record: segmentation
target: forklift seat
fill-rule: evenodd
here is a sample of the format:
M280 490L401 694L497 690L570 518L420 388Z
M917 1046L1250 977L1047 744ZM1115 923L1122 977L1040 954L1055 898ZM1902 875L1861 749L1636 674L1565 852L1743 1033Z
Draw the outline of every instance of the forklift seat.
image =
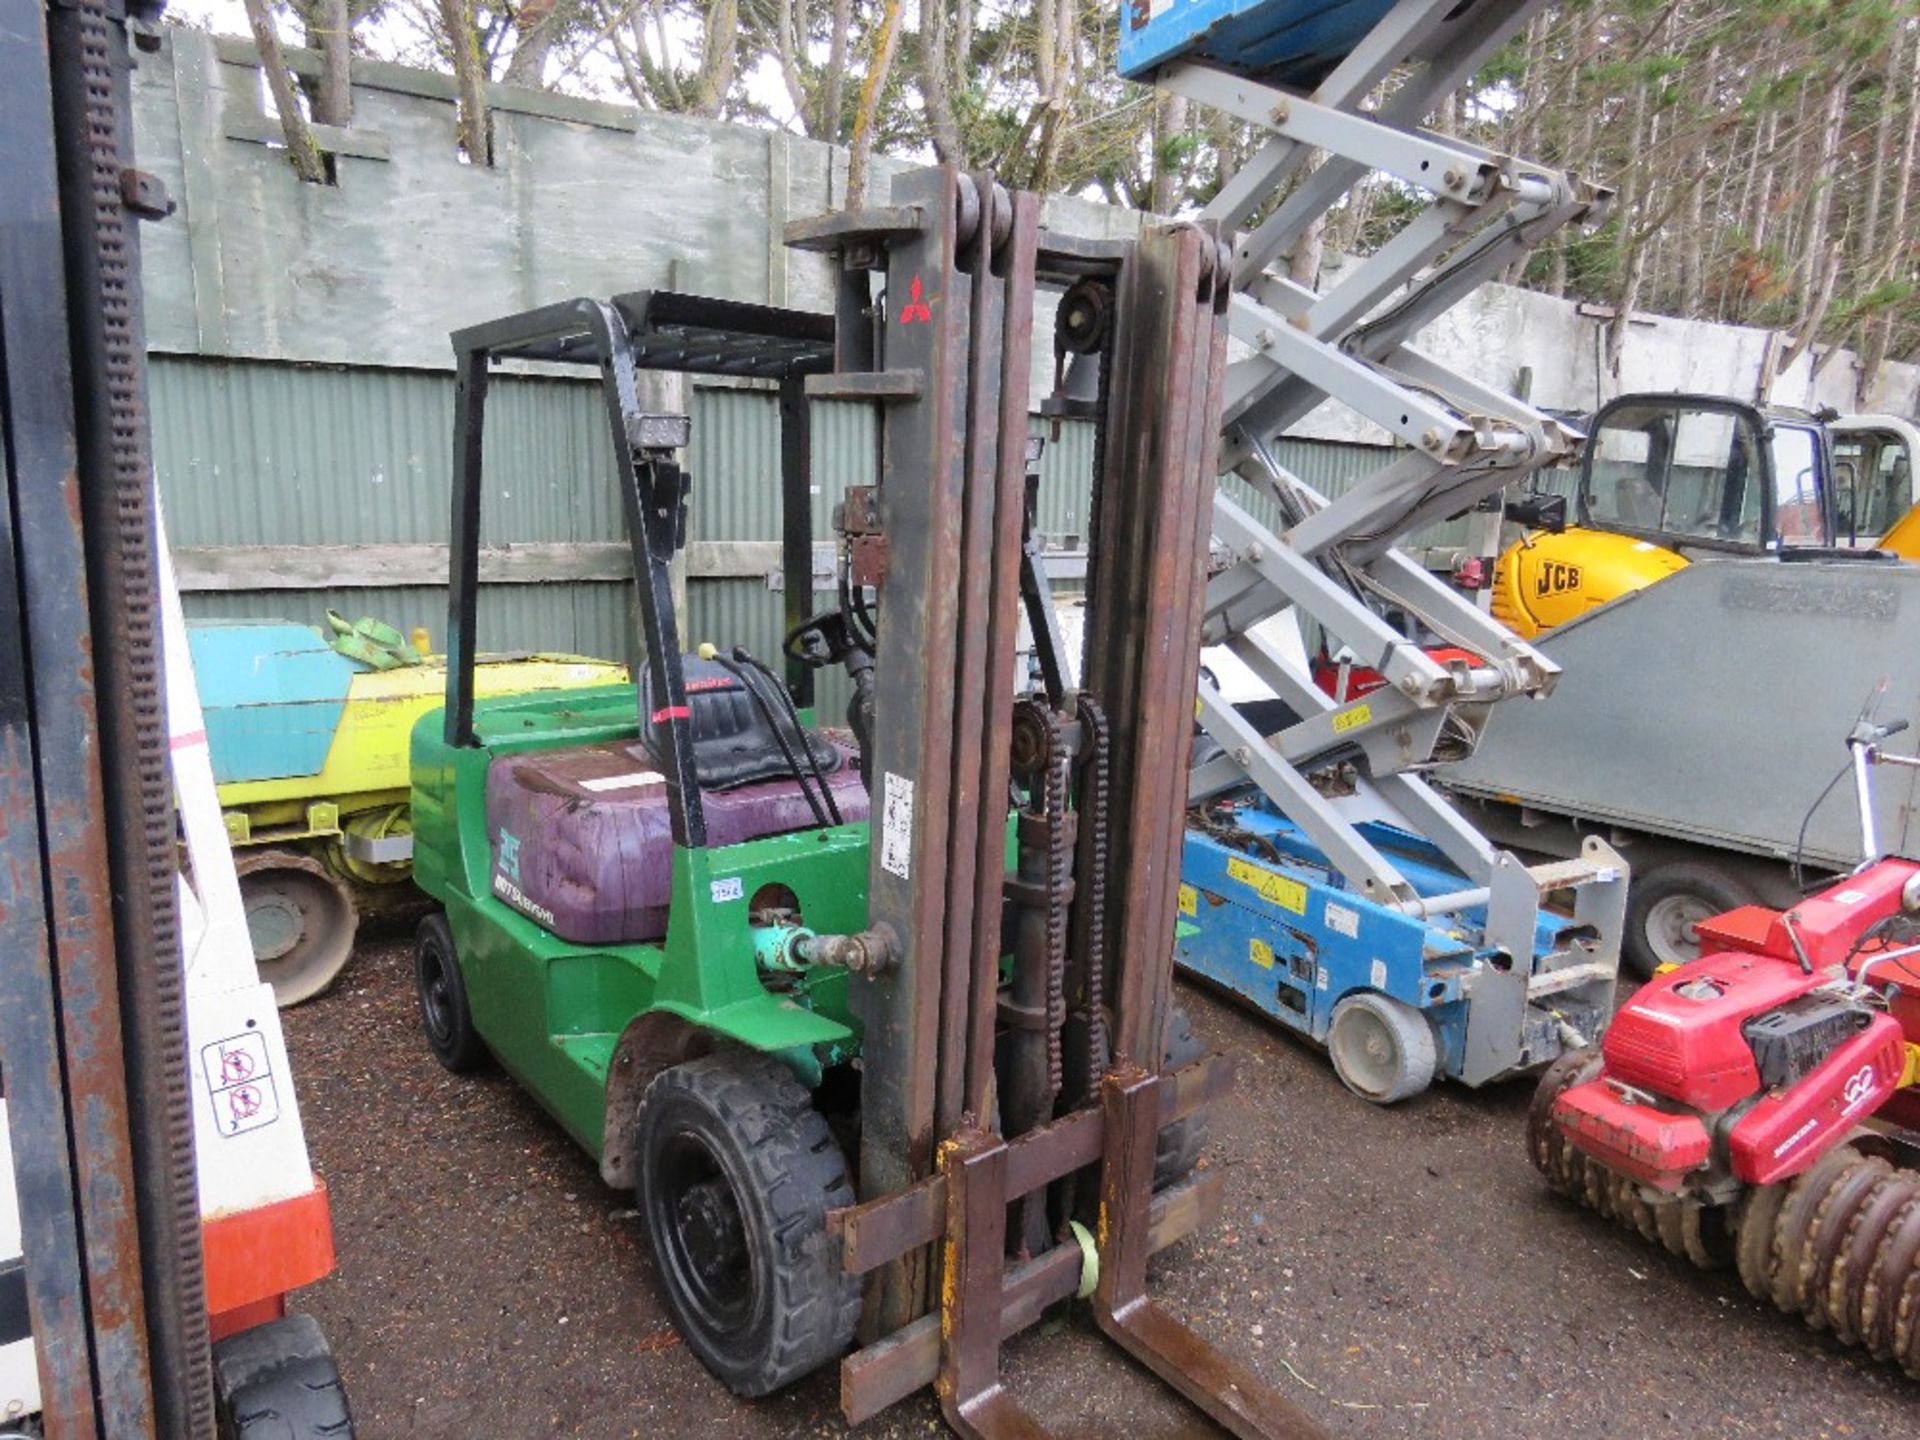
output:
M802 763L792 729L770 695L762 697L782 723L778 734L756 696L749 694L739 677L719 662L685 654L682 658L697 781L703 791L724 791L792 774L792 767L780 744L782 738ZM653 697L652 675L649 669L644 682L644 713L654 718L648 729L649 747L656 758L664 755L667 730ZM805 730L810 755L824 775L841 766L841 752L818 730Z
M629 740L499 757L488 767L486 809L494 894L563 940L581 944L645 943L662 940L667 930L674 846L666 780L648 747ZM724 790L701 785L710 848L811 828L817 823L803 790L783 763L779 777L732 781ZM819 737L832 753L826 781L846 822L865 820L870 812L864 782L851 753Z

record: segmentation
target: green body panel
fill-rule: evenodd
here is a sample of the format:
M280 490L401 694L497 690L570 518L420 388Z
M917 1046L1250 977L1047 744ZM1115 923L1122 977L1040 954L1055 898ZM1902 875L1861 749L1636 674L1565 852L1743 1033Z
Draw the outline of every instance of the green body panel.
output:
M424 715L412 734L414 880L446 910L476 1027L497 1058L597 1160L603 1145L607 1069L622 1032L637 1015L662 1010L753 1049L782 1055L808 1083L817 1083L821 1068L857 1054L857 1029L848 1011L846 972L824 970L764 979L754 961L747 899L771 882L792 890L809 927L825 932L855 933L867 925L868 826L864 822L702 850L674 849L669 928L664 943L582 947L551 934L491 894L492 855L484 813L488 767L499 756L638 738L635 687L622 685L479 702L475 714L476 748L447 746L441 711ZM739 899L715 902L714 882L736 879Z

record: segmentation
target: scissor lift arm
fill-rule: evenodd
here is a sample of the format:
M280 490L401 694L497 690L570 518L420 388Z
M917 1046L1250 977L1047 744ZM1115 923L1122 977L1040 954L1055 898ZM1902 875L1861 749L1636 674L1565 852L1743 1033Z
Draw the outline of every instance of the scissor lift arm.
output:
M1405 877L1356 827L1356 805L1326 798L1311 775L1340 761L1359 761L1359 807L1433 840L1475 887L1492 884L1499 855L1419 778L1443 739L1472 745L1495 701L1550 691L1556 666L1394 547L1413 530L1472 508L1537 467L1566 458L1582 438L1555 419L1417 349L1411 338L1495 274L1568 225L1594 225L1610 194L1585 180L1421 128L1421 121L1543 7L1544 0L1381 0L1367 29L1336 55L1298 38L1370 18L1366 4L1193 2L1123 26L1122 70L1258 127L1268 138L1204 212L1237 239L1229 330L1243 350L1228 369L1221 462L1277 504L1286 521L1276 533L1224 492L1216 498L1214 534L1231 561L1210 583L1202 639L1229 648L1301 718L1275 735L1263 735L1202 678L1199 719L1226 752L1194 773L1189 798L1202 801L1251 780L1367 898L1415 913L1424 906ZM1377 174L1423 195L1428 204L1371 255L1350 263L1324 295L1271 268L1367 177ZM1346 493L1331 501L1275 461L1270 442L1328 400L1388 432L1403 449ZM1355 706L1334 701L1300 662L1252 631L1287 610L1311 620L1389 683ZM1422 630L1480 658L1477 664L1441 664L1385 617L1398 609ZM1375 106L1377 89L1398 74L1394 88Z

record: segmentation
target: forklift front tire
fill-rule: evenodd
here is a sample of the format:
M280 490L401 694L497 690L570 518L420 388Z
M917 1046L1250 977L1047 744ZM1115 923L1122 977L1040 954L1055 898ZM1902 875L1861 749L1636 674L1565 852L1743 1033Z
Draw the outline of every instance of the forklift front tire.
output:
M443 913L435 913L423 919L416 932L414 951L416 987L421 1022L430 1050L443 1067L456 1074L470 1072L485 1062L489 1051L475 1029L450 928Z
M295 1314L257 1326L220 1341L213 1347L216 1399L216 1432L219 1440L352 1440L354 1432L350 1409L333 1357L317 1322L308 1314Z
M670 1311L689 1348L736 1396L763 1397L840 1356L852 1342L861 1307L860 1283L841 1269L840 1248L826 1233L827 1212L856 1202L846 1160L811 1098L782 1061L731 1049L673 1066L653 1078L640 1107L635 1144L639 1204Z
M1359 992L1342 999L1335 1007L1328 1035L1328 1051L1340 1079L1351 1091L1376 1104L1389 1105L1416 1095L1429 1088L1437 1066L1435 1036L1426 1018L1415 1009L1377 992Z

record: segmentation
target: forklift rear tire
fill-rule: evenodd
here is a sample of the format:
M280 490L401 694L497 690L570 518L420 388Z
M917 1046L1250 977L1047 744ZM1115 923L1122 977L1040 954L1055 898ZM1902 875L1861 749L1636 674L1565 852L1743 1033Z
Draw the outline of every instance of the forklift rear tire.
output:
M1195 1168L1205 1148L1208 1136L1208 1115L1204 1108L1162 1129L1159 1135L1155 1156L1154 1187L1156 1192L1165 1190L1185 1179ZM1163 1060L1163 1069L1173 1070L1203 1057L1207 1052L1192 1031L1191 1018L1183 1008L1175 1007L1169 1011Z
M416 932L414 947L416 988L421 1022L430 1050L443 1067L455 1074L468 1073L480 1067L488 1057L487 1047L475 1029L450 927L443 913L435 913L422 920Z
M349 1404L333 1358L317 1322L310 1315L295 1314L254 1327L216 1343L213 1348L217 1440L352 1440L354 1432Z
M827 1212L856 1202L846 1160L811 1098L786 1065L770 1056L728 1050L673 1066L653 1078L640 1107L635 1140L638 1200L670 1311L690 1350L737 1396L763 1397L840 1356L851 1345L861 1306L860 1280L842 1272L839 1247L826 1235Z
M1343 999L1335 1006L1328 1034L1328 1050L1337 1074L1350 1090L1375 1104L1389 1105L1421 1093L1431 1085L1438 1060L1434 1034L1424 1015L1403 1003L1376 992L1358 992Z
M1642 979L1650 979L1661 965L1687 963L1698 957L1699 949L1694 927L1698 922L1757 901L1757 895L1735 875L1717 865L1695 861L1672 861L1635 873L1630 882L1623 950L1629 968Z

